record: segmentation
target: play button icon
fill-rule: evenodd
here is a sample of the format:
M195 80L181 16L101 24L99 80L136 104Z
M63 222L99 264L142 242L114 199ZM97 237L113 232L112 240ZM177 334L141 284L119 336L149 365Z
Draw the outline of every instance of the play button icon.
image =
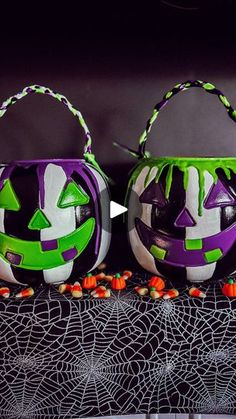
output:
M127 211L128 209L125 207L113 201L110 201L110 218L114 218Z

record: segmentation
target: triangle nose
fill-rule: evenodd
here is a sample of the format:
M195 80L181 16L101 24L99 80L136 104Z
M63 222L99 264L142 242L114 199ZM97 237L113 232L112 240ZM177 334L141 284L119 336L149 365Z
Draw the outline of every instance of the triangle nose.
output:
M189 212L185 207L180 213L176 219L174 225L177 227L191 227L195 225L196 225L196 223L193 218Z
M28 228L32 230L39 230L50 227L51 225L51 224L41 209L37 209L37 211L35 212L28 225Z

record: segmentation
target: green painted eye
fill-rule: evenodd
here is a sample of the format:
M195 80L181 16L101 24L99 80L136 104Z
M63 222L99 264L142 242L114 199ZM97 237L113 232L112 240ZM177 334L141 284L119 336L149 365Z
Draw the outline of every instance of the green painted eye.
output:
M62 192L59 198L57 206L60 208L66 208L72 206L78 206L87 204L90 200L89 197L75 182L71 180L67 185L65 189Z
M0 191L0 208L3 208L7 210L18 211L20 210L20 204L18 199L12 187L10 180L9 179L5 181L3 186L1 190Z

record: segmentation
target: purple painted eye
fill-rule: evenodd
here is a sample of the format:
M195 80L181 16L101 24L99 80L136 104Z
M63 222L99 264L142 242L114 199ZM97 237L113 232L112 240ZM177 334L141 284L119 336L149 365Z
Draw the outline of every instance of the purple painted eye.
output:
M212 185L212 186L204 202L204 207L207 209L218 207L224 207L230 205L234 205L236 204L236 200L230 190L226 188L226 186L222 183L220 179L218 179L217 183Z
M166 198L165 197L164 191L161 185L153 180L148 187L144 190L139 199L140 203L145 203L157 205L159 207L163 208L168 202Z

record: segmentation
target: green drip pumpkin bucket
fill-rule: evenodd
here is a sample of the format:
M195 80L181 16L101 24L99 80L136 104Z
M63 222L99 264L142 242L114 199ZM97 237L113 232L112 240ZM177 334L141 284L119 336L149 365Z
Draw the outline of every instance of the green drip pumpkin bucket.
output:
M227 99L212 83L196 80L178 84L164 95L163 99L156 105L143 133L140 138L138 151L127 150L132 154L140 159L132 172L129 181L127 195L129 240L134 254L140 265L148 271L173 279L186 279L196 284L209 279L218 279L232 273L236 270L236 157L152 157L145 150L146 142L151 129L161 110L174 95L191 87L200 87L209 93L216 95L225 108L230 118L235 122L236 118L236 112L231 106Z

